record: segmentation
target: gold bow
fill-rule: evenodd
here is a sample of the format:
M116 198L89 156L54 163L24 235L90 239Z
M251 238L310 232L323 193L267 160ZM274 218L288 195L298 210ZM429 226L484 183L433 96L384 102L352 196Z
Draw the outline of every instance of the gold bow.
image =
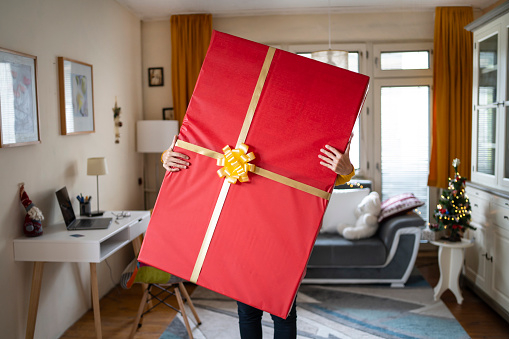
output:
M217 166L224 166L217 171L220 178L226 177L226 181L234 185L237 181L246 182L250 180L247 172L254 172L256 166L248 163L256 158L253 152L247 153L249 146L241 142L233 151L228 145L222 149L224 154L217 159Z

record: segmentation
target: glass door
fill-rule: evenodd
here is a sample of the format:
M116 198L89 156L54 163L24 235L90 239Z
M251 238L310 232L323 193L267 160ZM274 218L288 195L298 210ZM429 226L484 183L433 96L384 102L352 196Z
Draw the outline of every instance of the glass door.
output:
M381 141L378 147L377 178L376 182L377 190L382 193L381 200L403 193L412 193L427 204L419 208L423 219L428 220L429 191L427 185L429 169L430 129L431 78L414 78L412 79L375 79L375 89L379 95L375 102L377 126L380 126L379 133L380 138L375 138Z
M474 96L473 137L473 145L472 180L489 185L496 185L497 147L497 127L498 101L503 102L499 97L498 80L499 82L499 35L492 30L488 36L488 34L477 39L476 50L478 61L474 66L474 84L477 82L476 90Z

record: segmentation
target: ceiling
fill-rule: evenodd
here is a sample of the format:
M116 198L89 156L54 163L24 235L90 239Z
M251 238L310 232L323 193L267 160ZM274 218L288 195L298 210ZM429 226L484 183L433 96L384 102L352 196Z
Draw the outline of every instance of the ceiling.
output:
M294 14L327 13L330 8L330 13L351 12L402 11L409 10L431 10L439 6L471 6L477 9L484 9L494 4L498 0L115 0L127 8L142 20L156 20L165 19L175 14L210 13L216 16L235 16L281 14Z

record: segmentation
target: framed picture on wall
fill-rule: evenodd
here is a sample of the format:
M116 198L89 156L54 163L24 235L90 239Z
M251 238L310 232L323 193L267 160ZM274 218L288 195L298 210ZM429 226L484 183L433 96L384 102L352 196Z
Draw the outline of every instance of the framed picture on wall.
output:
M163 120L175 120L174 111L172 107L168 107L170 108L163 108L162 113Z
M89 133L95 132L94 106L93 89L93 69L92 65L63 57L58 57L59 86L60 106L61 134L65 135Z
M157 86L164 86L164 81L163 68L161 67L158 67L154 68L149 68L148 71L148 82L150 87Z
M38 110L37 83L37 57L35 56L0 48L0 147L7 147L27 145L40 143L39 117Z

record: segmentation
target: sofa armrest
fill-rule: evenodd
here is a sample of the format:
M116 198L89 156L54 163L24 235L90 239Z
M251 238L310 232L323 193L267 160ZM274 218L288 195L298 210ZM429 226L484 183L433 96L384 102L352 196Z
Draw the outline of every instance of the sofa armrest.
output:
M378 229L377 234L384 243L388 251L390 251L397 231L400 229L407 227L419 227L423 226L425 222L420 216L413 212L410 212L405 214L391 217L381 222Z

